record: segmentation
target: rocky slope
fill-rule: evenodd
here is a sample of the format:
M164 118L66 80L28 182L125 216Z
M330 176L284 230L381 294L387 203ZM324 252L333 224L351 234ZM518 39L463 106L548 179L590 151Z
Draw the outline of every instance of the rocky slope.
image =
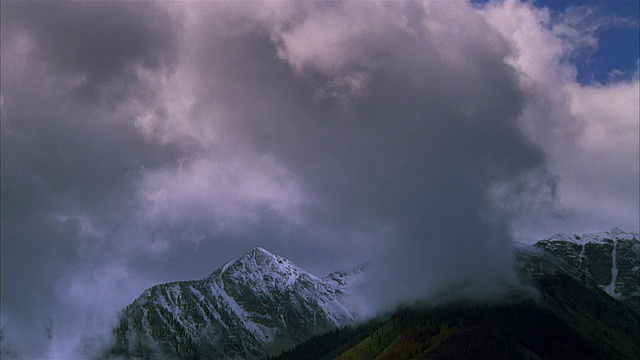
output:
M524 281L534 286L541 294L535 305L554 314L577 333L598 352L597 358L616 359L637 358L640 354L640 345L638 341L640 334L640 315L632 302L621 294L614 296L607 292L607 286L597 282L587 267L579 267L580 261L571 262L576 249L574 242L566 240L576 237L567 235L556 235L549 239L542 240L534 245L518 244L515 249L516 269L521 273ZM582 239L590 239L592 244L601 241L604 235L609 237L611 232L578 236ZM634 267L623 267L617 275L621 278L631 280L631 276L626 271ZM592 256L603 257L610 250L605 247L600 247L598 252L593 251ZM638 256L629 256L626 260L637 264L639 260ZM635 242L634 235L629 238Z
M594 284L612 297L624 303L636 311L640 311L640 236L636 233L628 233L616 228L609 231L582 235L572 234L557 234L548 239L541 240L535 244L536 247L550 252L568 264L573 270L578 272L582 281Z
M214 358L219 359L260 358L265 355L276 354L316 335L354 322L354 311L344 290L358 282L364 266L359 266L350 271L333 273L324 278L319 278L299 268L289 261L260 248L256 248L229 262L202 280L169 283L155 286L147 290L123 311L119 324L115 330L116 344L106 357L165 358Z

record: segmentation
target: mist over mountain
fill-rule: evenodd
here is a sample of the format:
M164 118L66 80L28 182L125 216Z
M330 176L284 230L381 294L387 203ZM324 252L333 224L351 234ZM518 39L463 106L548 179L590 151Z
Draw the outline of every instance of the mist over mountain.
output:
M638 233L626 233L617 228L606 232L580 235L560 234L532 245L518 243L515 249L515 268L523 282L536 292L528 292L515 288L501 297L484 300L463 298L447 302L425 299L414 304L408 304L385 316L319 336L276 358L281 360L296 359L476 359L480 358L549 359L585 358L594 359L633 359L640 356L640 315L636 303L627 301L638 293L637 277L634 273L640 263ZM615 259L612 267L596 272L564 260L566 253L562 249L575 245L576 237L584 240L583 245L592 244L590 258L605 258L612 253L611 244L618 243L629 250L620 264L630 261L636 268L623 267L616 275L622 277L620 284L635 282L614 293L609 293L611 287L599 284L597 278L618 271ZM548 250L549 240L555 245Z
M404 303L399 309L389 308L374 316L365 316L359 309L363 288L376 281L365 265L319 278L301 269L289 261L258 247L225 264L202 280L177 282L154 286L125 308L114 331L115 345L105 353L105 358L238 358L255 359L281 354L283 359L353 358L358 359L380 356L384 358L441 358L449 356L471 358L477 355L516 358L564 358L569 357L623 359L637 355L640 318L636 300L639 288L637 278L640 242L637 233L627 233L617 228L610 231L578 235L559 234L531 245L516 243L513 266L522 284L491 294L487 291L475 293L454 284L444 295ZM574 249L575 245L589 247L582 254L582 262L566 249ZM596 261L609 258L608 268ZM459 346L468 342L468 348L463 351Z

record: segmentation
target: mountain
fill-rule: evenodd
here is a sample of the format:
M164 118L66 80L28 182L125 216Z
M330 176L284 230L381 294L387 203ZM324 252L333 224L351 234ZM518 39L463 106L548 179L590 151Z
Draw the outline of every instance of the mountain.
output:
M163 358L253 359L280 354L277 359L416 359L502 358L519 359L634 359L640 357L640 316L638 308L639 235L613 229L607 232L579 235L558 234L532 245L516 243L514 247L514 268L525 286L491 302L461 300L434 304L427 301L409 305L364 323L356 323L354 311L349 301L349 290L363 282L364 265L319 278L302 270L286 259L258 247L227 263L202 280L157 285L147 290L122 312L119 324L115 330L116 344L106 357Z
M538 295L530 297L531 291L514 291L499 301L485 302L459 300L451 303L434 305L427 302L410 305L366 323L335 330L314 338L279 356L279 360L298 359L487 359L500 358L523 359L640 359L640 321L632 299L637 296L638 236L614 229L607 232L581 235L556 235L532 245L516 243L514 248L515 267L524 284L537 290Z
M165 358L210 358L221 359L260 358L265 355L276 354L314 336L354 322L354 311L345 292L351 286L356 286L365 265L358 266L351 270L332 273L323 278L319 278L301 269L288 260L260 248L256 248L227 263L202 280L177 282L154 286L144 291L140 297L123 310L118 325L114 331L116 343L106 357Z
M548 239L541 240L534 245L517 244L515 249L516 267L525 282L532 284L540 293L541 297L535 305L554 314L570 327L597 350L598 358L619 359L638 358L640 354L640 315L637 310L638 306L630 300L635 292L624 290L611 294L610 280L604 285L606 273L615 273L621 283L635 282L637 295L637 267L640 262L638 254L638 235L614 229L606 232L579 235L558 234ZM596 267L594 259L606 259L616 248L633 250L621 252L623 255L616 259L616 253L609 264L610 268ZM591 259L591 266L584 266Z
M578 271L582 280L592 283L614 298L621 301L636 311L640 312L640 239L639 233L628 233L616 228L610 231L581 235L557 234L548 239L537 242L535 246L552 253Z

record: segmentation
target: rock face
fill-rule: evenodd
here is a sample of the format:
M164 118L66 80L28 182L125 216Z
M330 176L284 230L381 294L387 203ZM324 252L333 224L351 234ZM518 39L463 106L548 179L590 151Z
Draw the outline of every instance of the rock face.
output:
M359 281L364 265L347 272L335 272L324 278L319 278L299 268L289 261L260 248L255 248L242 256L227 263L202 280L169 283L155 286L147 290L122 312L119 324L115 330L116 344L108 356L144 358L217 358L221 359L260 358L266 355L276 354L316 335L354 322L354 309L349 302L345 290Z
M636 233L628 233L616 228L610 231L581 235L557 234L550 238L539 241L534 245L538 248L548 251L564 261L571 267L577 270L582 280L596 285L612 297L624 303L636 311L640 311L640 287L639 283L640 273L640 236Z
M580 235L557 234L534 245L517 244L514 253L516 261L516 269L520 270L524 281L534 286L539 292L538 305L554 314L595 348L599 355L591 358L618 359L638 358L640 351L637 340L640 336L638 301L638 268L640 260L638 253L638 233L627 233L619 229L604 232Z

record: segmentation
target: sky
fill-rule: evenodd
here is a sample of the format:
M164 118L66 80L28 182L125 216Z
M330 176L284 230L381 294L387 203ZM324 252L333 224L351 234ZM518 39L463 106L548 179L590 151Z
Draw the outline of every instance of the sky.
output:
M1 2L1 211L3 343L27 358L66 358L96 354L107 344L116 313L150 286L164 282L202 278L227 261L259 245L320 276L369 260L375 285L369 296L381 306L427 297L461 283L482 294L512 283L511 242L532 242L559 232L582 233L618 228L639 231L639 1L504 1L348 2Z

